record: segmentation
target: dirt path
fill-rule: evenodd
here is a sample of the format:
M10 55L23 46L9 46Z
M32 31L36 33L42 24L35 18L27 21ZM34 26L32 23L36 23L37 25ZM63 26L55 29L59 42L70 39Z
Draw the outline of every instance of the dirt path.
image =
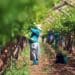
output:
M54 64L51 60L51 58L50 60L48 56L49 50L47 53L43 52L42 53L40 57L39 65L32 65L32 64L31 60L29 63L30 75L75 75L75 66L74 68L75 62L75 58L74 60L72 56L72 60L69 60L71 61L67 64ZM47 50L46 49L46 51L47 51Z
M49 67L49 62L47 57L46 54L41 54L40 60L38 65L32 65L32 62L30 62L30 75L48 75L49 71L48 65Z

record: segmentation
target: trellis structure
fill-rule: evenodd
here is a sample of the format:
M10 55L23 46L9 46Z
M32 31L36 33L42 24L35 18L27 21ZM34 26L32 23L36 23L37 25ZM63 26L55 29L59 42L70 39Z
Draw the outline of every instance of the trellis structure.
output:
M46 28L47 30L48 26L47 28L48 25L46 24L53 24L54 23L56 19L55 18L51 13L51 11L55 12L57 15L55 16L59 15L59 16L63 14L64 15L68 17L70 16L68 12L71 10L68 8L75 8L75 1L73 0L61 0L61 2L53 7L53 8L48 11L47 15L42 22L42 28Z

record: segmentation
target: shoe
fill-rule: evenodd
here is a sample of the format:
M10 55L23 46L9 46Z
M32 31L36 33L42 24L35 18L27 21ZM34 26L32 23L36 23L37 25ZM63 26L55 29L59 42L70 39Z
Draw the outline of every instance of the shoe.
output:
M38 65L40 63L36 60L34 60L33 63L33 65Z
M39 62L40 61L36 60L37 64L39 64Z

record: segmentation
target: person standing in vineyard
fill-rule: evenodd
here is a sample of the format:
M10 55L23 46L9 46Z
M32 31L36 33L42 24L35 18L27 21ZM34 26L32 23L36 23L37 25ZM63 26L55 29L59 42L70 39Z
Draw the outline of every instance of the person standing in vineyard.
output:
M54 41L54 31L50 30L48 32L47 43L52 44Z
M41 32L41 25L37 25L37 26L34 27L36 28L31 28L31 32L30 43L30 58L33 62L34 66L35 65L39 63L39 58L40 48L38 40Z
M55 48L58 49L59 48L59 44L60 34L59 32L55 32Z

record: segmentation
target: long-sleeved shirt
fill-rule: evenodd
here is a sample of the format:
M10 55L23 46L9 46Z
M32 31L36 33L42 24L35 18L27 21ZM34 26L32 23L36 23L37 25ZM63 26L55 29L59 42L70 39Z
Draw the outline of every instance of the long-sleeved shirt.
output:
M38 40L41 30L40 30L36 28L32 28L31 31L32 32L31 36L31 40L33 43L38 42Z

